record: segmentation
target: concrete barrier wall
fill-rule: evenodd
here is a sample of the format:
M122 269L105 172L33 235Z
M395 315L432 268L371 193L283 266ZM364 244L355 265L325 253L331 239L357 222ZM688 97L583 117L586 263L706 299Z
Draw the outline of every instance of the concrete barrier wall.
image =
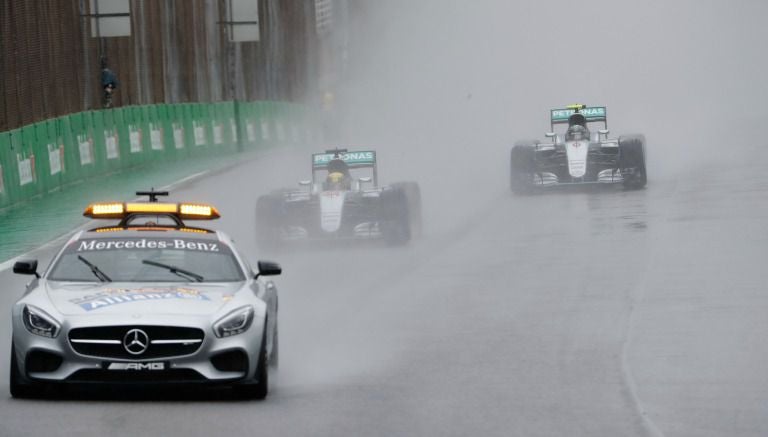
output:
M176 161L199 157L237 153L262 148L305 143L314 139L306 108L302 105L282 102L224 102L208 104L199 103L134 106L78 113L44 121L0 134L0 209L59 189L64 185L86 181L90 178L158 161Z

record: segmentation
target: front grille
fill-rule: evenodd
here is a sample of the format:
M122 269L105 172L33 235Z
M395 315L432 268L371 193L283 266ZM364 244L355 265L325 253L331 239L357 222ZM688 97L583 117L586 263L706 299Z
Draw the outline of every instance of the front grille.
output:
M195 353L200 347L204 338L204 332L199 328L156 326L128 325L130 326L119 326L76 328L71 330L69 334L70 343L74 350L83 355L104 358L141 360L182 356ZM144 351L140 353L131 353L126 349L125 344L126 335L133 330L139 330L146 334L148 342Z
M161 371L119 371L100 369L83 369L74 373L67 378L67 382L94 382L117 383L145 383L152 382L175 383L202 381L207 379L196 371L191 369L169 369Z

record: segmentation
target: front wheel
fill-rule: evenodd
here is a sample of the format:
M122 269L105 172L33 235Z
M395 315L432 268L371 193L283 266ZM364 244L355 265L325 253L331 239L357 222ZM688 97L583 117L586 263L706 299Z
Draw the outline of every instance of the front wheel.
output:
M264 335L259 355L255 378L255 382L236 386L234 388L235 396L240 399L250 399L261 400L265 399L269 391L269 372L270 362L269 364L266 348L266 335Z
M385 190L382 194L381 199L382 210L381 215L383 218L381 225L384 238L387 243L393 245L402 245L407 243L411 239L412 233L410 215L408 201L405 191L399 188L389 190Z
M417 182L410 181L406 182L398 182L391 185L392 189L399 189L404 192L408 209L410 232L412 238L418 237L422 234L423 224L422 214L421 195L420 188Z
M514 145L510 153L510 188L513 193L518 194L528 194L532 192L534 186L533 182L536 171L535 150L535 144L522 143Z
M623 184L626 189L642 189L647 183L647 177L645 157L645 138L641 135L632 135L619 138L620 167L624 180Z

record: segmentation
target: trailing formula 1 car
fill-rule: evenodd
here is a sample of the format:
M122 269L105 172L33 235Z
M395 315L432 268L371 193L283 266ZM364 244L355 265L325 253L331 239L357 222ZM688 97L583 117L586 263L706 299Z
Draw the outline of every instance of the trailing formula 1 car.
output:
M421 202L419 185L414 182L401 182L379 187L376 151L350 151L339 148L312 155L312 179L299 182L302 189L283 189L258 197L256 207L256 226L257 242L261 247L278 245L284 243L311 240L367 239L382 239L391 244L404 244L421 231Z
M510 158L510 182L511 190L516 193L527 193L539 188L567 185L584 184L619 184L628 189L638 189L644 187L647 181L645 158L645 139L643 135L628 135L613 139L608 138L607 117L606 107L587 107L583 105L571 105L564 109L551 109L551 131L545 135L552 142L542 142L535 140L517 142L512 148ZM563 139L555 130L555 125L568 124ZM603 122L603 127L595 132L590 132L588 125L594 122Z

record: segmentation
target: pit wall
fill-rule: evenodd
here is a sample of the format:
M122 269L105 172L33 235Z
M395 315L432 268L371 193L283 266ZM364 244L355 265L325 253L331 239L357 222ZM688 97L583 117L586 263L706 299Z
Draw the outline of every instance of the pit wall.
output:
M149 164L238 153L269 147L303 144L314 139L306 108L298 104L279 102L222 102L208 104L202 103L170 104L124 107L78 113L40 122L0 134L0 208L4 208L47 193L57 191L66 185L86 181L90 178Z

